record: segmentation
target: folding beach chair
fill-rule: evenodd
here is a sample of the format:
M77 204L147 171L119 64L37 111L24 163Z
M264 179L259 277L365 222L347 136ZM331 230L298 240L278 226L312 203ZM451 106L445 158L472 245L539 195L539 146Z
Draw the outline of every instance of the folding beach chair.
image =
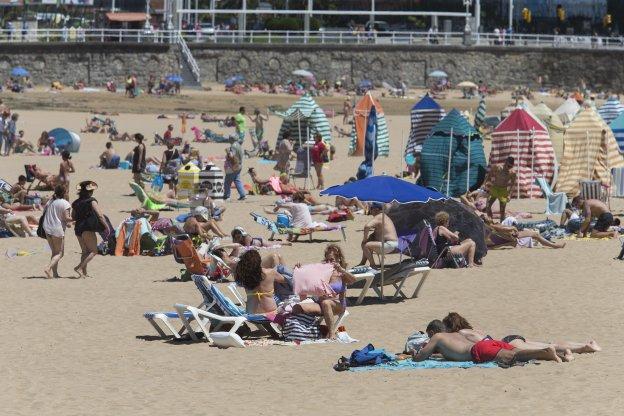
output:
M290 180L291 178L296 185L294 179L299 178L304 179L304 189L307 189L307 183L308 179L310 180L312 187L315 187L310 172L310 166L308 162L312 157L307 153L311 150L308 147L302 146L296 151L297 157L295 167L289 174Z
M214 280L219 280L228 276L230 271L226 263L219 258L209 253L206 253L207 258L202 259L193 244L192 238L187 233L170 237L172 251L175 261L184 265L189 275L195 274L208 276Z
M596 199L606 203L608 202L609 186L603 185L601 181L597 180L582 180L584 181L579 181L581 198L586 200L589 199Z
M383 286L394 286L395 292L392 298L395 299L400 296L406 299L416 297L431 269L426 259L418 260L410 259L406 259L395 264L385 266ZM355 304L360 305L369 289L373 289L378 296L381 296L381 272L373 270L364 274L361 279L356 280L349 288L362 289ZM420 281L411 296L406 295L403 290L403 286L408 278L421 274Z
M129 185L137 197L139 201L145 209L158 211L171 209L178 208L188 208L190 207L189 203L179 202L166 202L162 203L155 201L153 196L149 196L144 189L137 184L133 182L129 182Z
M345 227L338 224L332 224L327 226L327 228L310 229L302 228L294 228L281 226L273 221L256 213L250 213L256 222L266 227L271 233L269 240L273 240L275 235L275 234L290 235L309 235L310 242L312 239L312 234L316 232L324 232L340 230L344 241L346 241Z
M611 195L613 197L620 198L624 197L624 168L611 168L612 181L612 185L613 183Z
M455 255L450 252L450 245L444 248L439 254L435 243L435 239L433 229L428 221L423 220L424 226L419 236L419 246L421 251L420 254L423 258L427 258L432 269L437 269L449 267L460 268L466 267L467 262L463 255Z
M548 215L557 215L563 213L565 209L567 201L567 196L565 192L560 192L554 193L545 178L539 176L534 179L542 191L546 199L546 206L545 213Z

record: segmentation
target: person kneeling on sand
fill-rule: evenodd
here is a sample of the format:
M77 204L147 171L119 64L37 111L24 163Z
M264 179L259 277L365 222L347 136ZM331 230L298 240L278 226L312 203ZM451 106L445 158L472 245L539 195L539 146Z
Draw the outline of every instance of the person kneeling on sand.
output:
M592 238L617 238L619 235L618 231L610 230L610 226L614 225L614 218L612 214L605 203L599 200L593 199L584 200L581 196L576 196L572 201L572 207L577 208L580 210L584 219L578 232L577 236L580 238L586 237L589 231L591 220L595 218L596 222L589 236Z
M562 359L558 356L554 347L535 350L521 350L507 343L489 338L476 342L469 341L466 337L458 333L445 333L442 328L429 326L427 332L430 338L429 342L420 350L412 352L413 361L424 361L435 353L441 354L446 360L463 362L470 361L477 363L495 362L504 367L511 366L518 362L526 362L532 360L536 360L562 362Z

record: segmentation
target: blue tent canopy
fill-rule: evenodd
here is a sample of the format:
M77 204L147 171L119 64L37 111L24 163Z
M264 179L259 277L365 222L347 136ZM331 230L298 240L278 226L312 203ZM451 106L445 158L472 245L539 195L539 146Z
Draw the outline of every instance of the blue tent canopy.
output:
M395 202L402 203L425 202L432 200L442 200L448 198L440 193L395 177L383 175L379 175L341 185L332 186L320 192L321 195L332 196L341 196L347 198L356 198L361 201L365 202L388 203Z
M426 94L423 98L412 107L412 111L417 110L423 111L430 110L438 110L442 108L434 99L429 96L429 94Z
M240 82L244 81L244 77L240 75L236 75L226 79L226 81L224 83L226 87L231 87Z
M29 71L27 69L17 66L19 67L14 67L11 71L11 76L16 77L29 77L30 75Z
M54 143L55 147L62 151L65 150L74 153L78 152L80 147L80 136L74 132L63 128L56 128L48 132L49 136L54 138Z
M183 81L182 77L179 75L175 74L171 74L166 77L166 79L167 81L175 83L182 83Z

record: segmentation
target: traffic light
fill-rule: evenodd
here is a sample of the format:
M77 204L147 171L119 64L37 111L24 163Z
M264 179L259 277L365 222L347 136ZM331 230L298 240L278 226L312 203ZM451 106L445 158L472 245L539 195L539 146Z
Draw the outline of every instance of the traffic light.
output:
M603 25L604 27L608 27L611 26L612 22L612 15L610 14L606 14L603 19Z
M565 9L560 5L558 5L557 8L556 12L557 14L557 19L561 22L565 21L566 15Z
M523 8L522 13L522 18L525 23L530 24L532 20L532 15L531 10L527 8Z

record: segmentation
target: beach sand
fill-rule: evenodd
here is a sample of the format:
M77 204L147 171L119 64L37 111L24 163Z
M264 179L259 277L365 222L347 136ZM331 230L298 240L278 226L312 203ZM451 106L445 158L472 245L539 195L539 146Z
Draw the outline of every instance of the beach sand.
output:
M352 306L345 327L359 343L298 346L269 346L222 350L203 343L175 343L161 340L141 314L150 310L171 310L174 303L198 304L202 301L192 282L169 282L181 269L172 257L96 257L88 268L93 278L44 280L42 275L49 256L44 239L0 239L0 292L1 318L0 367L3 371L0 400L3 415L95 415L332 414L436 414L611 415L622 414L624 383L620 336L624 328L622 263L612 259L619 251L618 241L570 241L565 249L513 249L488 252L482 268L431 271L417 299L380 303L371 296L360 306ZM545 363L510 369L427 370L338 373L331 368L338 358L369 343L392 352L401 352L407 336L454 310L496 338L517 333L534 340L596 340L605 350L596 354L577 356L574 362L563 364ZM138 205L127 184L131 177L130 171L93 169L107 139L104 134L83 134L81 151L73 156L77 172L71 176L72 185L89 178L100 184L95 196L115 226L128 215L122 212ZM3 96L20 114L19 128L25 129L27 138L35 141L41 131L60 126L79 131L89 114L77 111L70 94ZM142 132L151 144L154 132L162 133L170 120L156 120L155 114L175 112L174 99L127 100L118 95L119 112L134 106L135 111L115 117L120 132ZM415 100L387 100L392 154L376 163L375 172L398 173L401 161L401 138L409 134L408 110ZM247 201L228 203L223 225L226 230L240 224L254 235L268 236L266 230L253 222L248 212L259 211L277 198L250 196ZM189 93L193 100L218 113L253 103L274 104L274 96L237 96L220 93ZM55 174L61 158L19 155L0 159L0 177L13 182L26 165L34 163ZM327 185L341 183L355 173L361 158L347 158L348 140L336 138L337 158L325 171ZM302 242L278 250L289 264L320 261L326 242ZM340 241L351 266L359 261L361 230L368 218L360 216L347 223L347 243ZM79 258L77 241L69 229L66 253L60 264L61 275L71 277ZM508 209L535 213L533 218L543 218L544 200L513 200ZM85 94L81 109L116 107L108 94ZM222 157L226 144L199 144L201 154ZM255 166L262 178L272 173L272 166L253 159L244 161L244 168ZM272 116L266 134L273 144L280 120ZM34 251L33 255L9 259L3 253L17 249ZM121 156L131 149L131 143L114 143ZM160 157L164 148L148 146L148 155ZM339 234L319 233L314 238L339 240ZM616 214L624 209L621 199L611 201ZM414 290L417 280L407 281L407 289ZM296 98L278 97L286 105ZM192 119L187 127L203 124Z

